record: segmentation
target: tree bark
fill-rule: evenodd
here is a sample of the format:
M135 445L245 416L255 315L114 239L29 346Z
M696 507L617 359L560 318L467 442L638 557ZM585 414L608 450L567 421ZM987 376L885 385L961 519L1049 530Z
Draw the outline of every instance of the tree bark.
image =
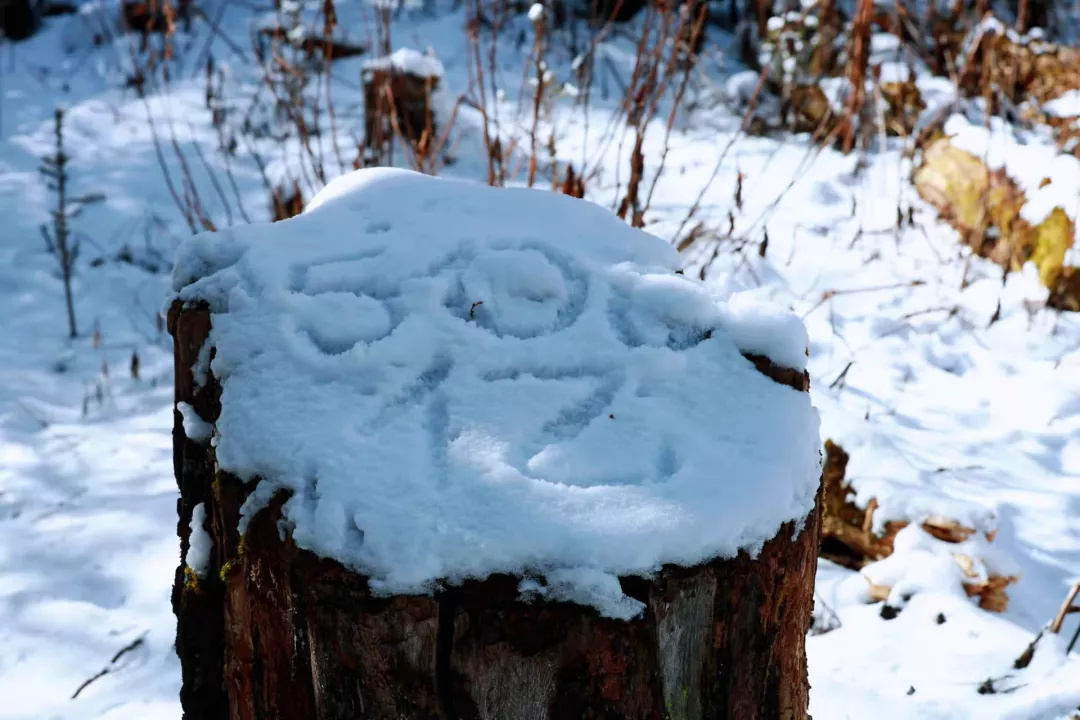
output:
M810 623L821 516L819 502L799 527L788 522L755 558L746 553L688 568L664 567L655 578L621 577L622 590L648 606L643 616L628 622L599 617L592 609L570 603L518 601L518 578L502 574L466 582L431 596L374 597L365 577L300 548L279 534L278 521L286 495L283 491L238 534L239 509L253 486L215 469L212 446L187 440L179 413L175 429L176 473L181 492L178 529L185 559L192 511L198 503L206 503L207 530L213 541L208 573L198 580L180 564L174 594L183 677L182 704L187 719L380 720L806 720L808 703L805 638ZM175 303L168 318L176 347L176 400L190 403L205 420L214 422L220 411L220 388L211 376L203 389L196 388L190 371L210 331L210 314L204 306L184 309ZM807 373L778 367L764 357L747 356L762 373L802 391L809 389Z

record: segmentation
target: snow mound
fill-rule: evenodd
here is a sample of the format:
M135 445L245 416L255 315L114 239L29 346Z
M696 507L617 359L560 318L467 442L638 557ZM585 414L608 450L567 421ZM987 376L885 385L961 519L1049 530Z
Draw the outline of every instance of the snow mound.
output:
M216 426L217 463L243 479L261 478L243 513L248 519L280 488L294 493L283 509L297 544L368 574L379 591L397 593L430 591L437 583L507 571L553 581L550 595L590 604L611 617L630 617L641 608L621 595L615 575L649 573L667 562L688 565L761 547L785 522L802 519L812 508L820 474L818 416L807 395L762 376L742 354L768 352L801 370L806 358L806 331L793 316L753 300L722 304L699 283L675 273L679 257L667 243L624 224L597 205L544 191L497 189L385 168L355 172L331 182L296 219L193 237L180 250L173 280L177 298L211 305L214 376L221 381L223 410Z
M911 596L923 592L951 593L960 598L966 597L965 585L976 586L985 584L993 577L1017 577L1021 572L1011 559L978 534L960 543L948 543L934 538L917 525L909 525L898 532L894 540L894 552L888 557L868 565L861 570L862 575L873 585L891 589L886 602L893 607L902 607Z
M889 522L898 522L919 525L935 517L950 519L962 527L969 528L984 536L995 533L998 529L997 518L993 510L975 501L951 497L933 485L933 475L929 479L919 476L913 478L901 468L893 469L891 461L886 471L893 473L878 477L854 476L850 480L855 490L854 505L865 510L873 500L878 506L873 514L871 529L877 535L885 534ZM860 444L852 446L865 449L865 445ZM856 467L866 467L861 461ZM865 458L873 464L875 459Z

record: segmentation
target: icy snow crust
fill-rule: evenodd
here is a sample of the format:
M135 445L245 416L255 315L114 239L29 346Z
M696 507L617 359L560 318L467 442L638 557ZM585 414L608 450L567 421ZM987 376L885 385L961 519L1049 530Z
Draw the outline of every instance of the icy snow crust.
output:
M649 573L665 562L689 564L758 548L786 522L803 518L812 507L819 476L819 421L808 395L763 377L741 353L768 353L777 363L804 367L807 338L795 317L741 295L725 306L697 282L674 273L679 257L666 243L624 224L599 206L547 192L489 187L378 168L335 179L297 219L194 237L181 248L173 280L179 299L208 301L212 311L213 373L222 383L222 413L217 425L217 458L222 469L261 481L243 513L248 519L280 488L295 492L283 510L297 544L369 574L380 591L400 593L432 590L434 583L512 571L551 581L543 595L591 604L610 617L631 617L641 605L621 595L615 574Z

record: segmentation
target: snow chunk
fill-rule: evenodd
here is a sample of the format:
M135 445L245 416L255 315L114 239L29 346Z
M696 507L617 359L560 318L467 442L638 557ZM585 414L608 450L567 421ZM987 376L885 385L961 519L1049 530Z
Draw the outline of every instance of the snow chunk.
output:
M616 575L590 568L565 568L550 571L544 584L532 578L521 579L518 589L521 601L530 602L537 598L556 601L574 602L598 608L603 616L624 620L629 620L640 615L646 608L645 604L622 593L621 586Z
M723 323L737 346L743 353L763 355L779 365L803 371L807 366L809 339L805 326L795 314L782 308L773 302L764 299L759 291L751 290L734 293L727 298Z
M880 83L907 83L913 80L913 74L910 65L900 62L885 62L880 65Z
M372 59L365 62L362 67L364 71L390 70L396 72L413 75L418 77L438 79L442 78L445 72L443 64L434 56L425 54L410 48L401 48L387 56Z
M213 434L214 425L202 419L191 405L185 402L180 402L175 406L182 416L185 436L191 440L204 443L210 440Z
M544 6L540 3L534 3L530 8L528 12L528 18L531 22L536 23L543 17L544 11Z
M739 107L743 107L749 104L754 97L760 78L760 73L752 71L743 71L732 74L725 83L724 94L728 101L735 104Z
M201 388L205 387L209 378L211 346L210 342L204 342L191 369L192 377L196 387Z
M281 223L236 228L187 241L178 252L178 268L213 268L200 278L178 269L177 298L211 304L214 373L222 387L222 413L217 422L217 459L223 470L260 482L243 511L250 518L278 488L294 492L283 511L297 544L371 576L372 586L386 593L430 591L434 583L507 572L546 579L545 595L589 604L610 617L630 617L641 608L620 592L617 575L652 573L664 563L692 564L762 546L785 522L801 519L811 510L820 477L818 417L807 395L763 377L741 353L758 352L799 368L805 362L806 334L800 322L749 297L724 305L699 282L675 273L680 257L667 243L624 224L600 206L546 191L492 188L387 168L355 172L331 182L300 216ZM202 258L223 256L219 245L233 249L228 267Z
M1080 90L1069 90L1059 97L1042 104L1042 108L1045 113L1051 116L1061 118L1074 118L1080 116Z
M618 577L613 574L589 568L564 568L550 571L547 577L548 585L544 586L531 579L524 579L519 586L519 592L528 599L533 594L547 599L573 602L598 608L602 616L625 620L629 620L640 615L646 608L645 604L624 594L621 589Z
M204 578L209 566L209 556L212 546L212 541L205 528L206 513L204 503L199 503L193 508L190 526L189 545L186 558L186 565L200 578Z

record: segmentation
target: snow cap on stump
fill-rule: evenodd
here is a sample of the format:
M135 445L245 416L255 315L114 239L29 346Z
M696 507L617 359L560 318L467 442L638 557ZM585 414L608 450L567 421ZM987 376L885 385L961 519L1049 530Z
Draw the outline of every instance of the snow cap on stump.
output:
M642 606L621 593L618 575L648 574L667 562L687 566L761 547L786 521L799 521L812 510L820 473L818 419L808 394L768 379L743 354L766 356L778 365L803 370L807 339L802 323L788 313L744 299L722 302L700 283L675 273L679 257L665 241L627 226L600 206L542 190L501 189L389 169L369 169L336 179L295 219L193 237L179 251L173 286L180 301L205 301L212 311L213 376L220 381L222 411L213 437L220 469L260 482L243 510L248 519L280 489L292 491L282 519L298 545L364 573L382 593L426 592L440 583L503 572L521 575L523 592L586 603L613 617L633 617Z
M385 71L413 76L419 78L438 80L442 78L445 72L443 64L433 55L423 53L410 48L402 48L389 55L365 61L362 66L364 74L368 74L378 71Z

